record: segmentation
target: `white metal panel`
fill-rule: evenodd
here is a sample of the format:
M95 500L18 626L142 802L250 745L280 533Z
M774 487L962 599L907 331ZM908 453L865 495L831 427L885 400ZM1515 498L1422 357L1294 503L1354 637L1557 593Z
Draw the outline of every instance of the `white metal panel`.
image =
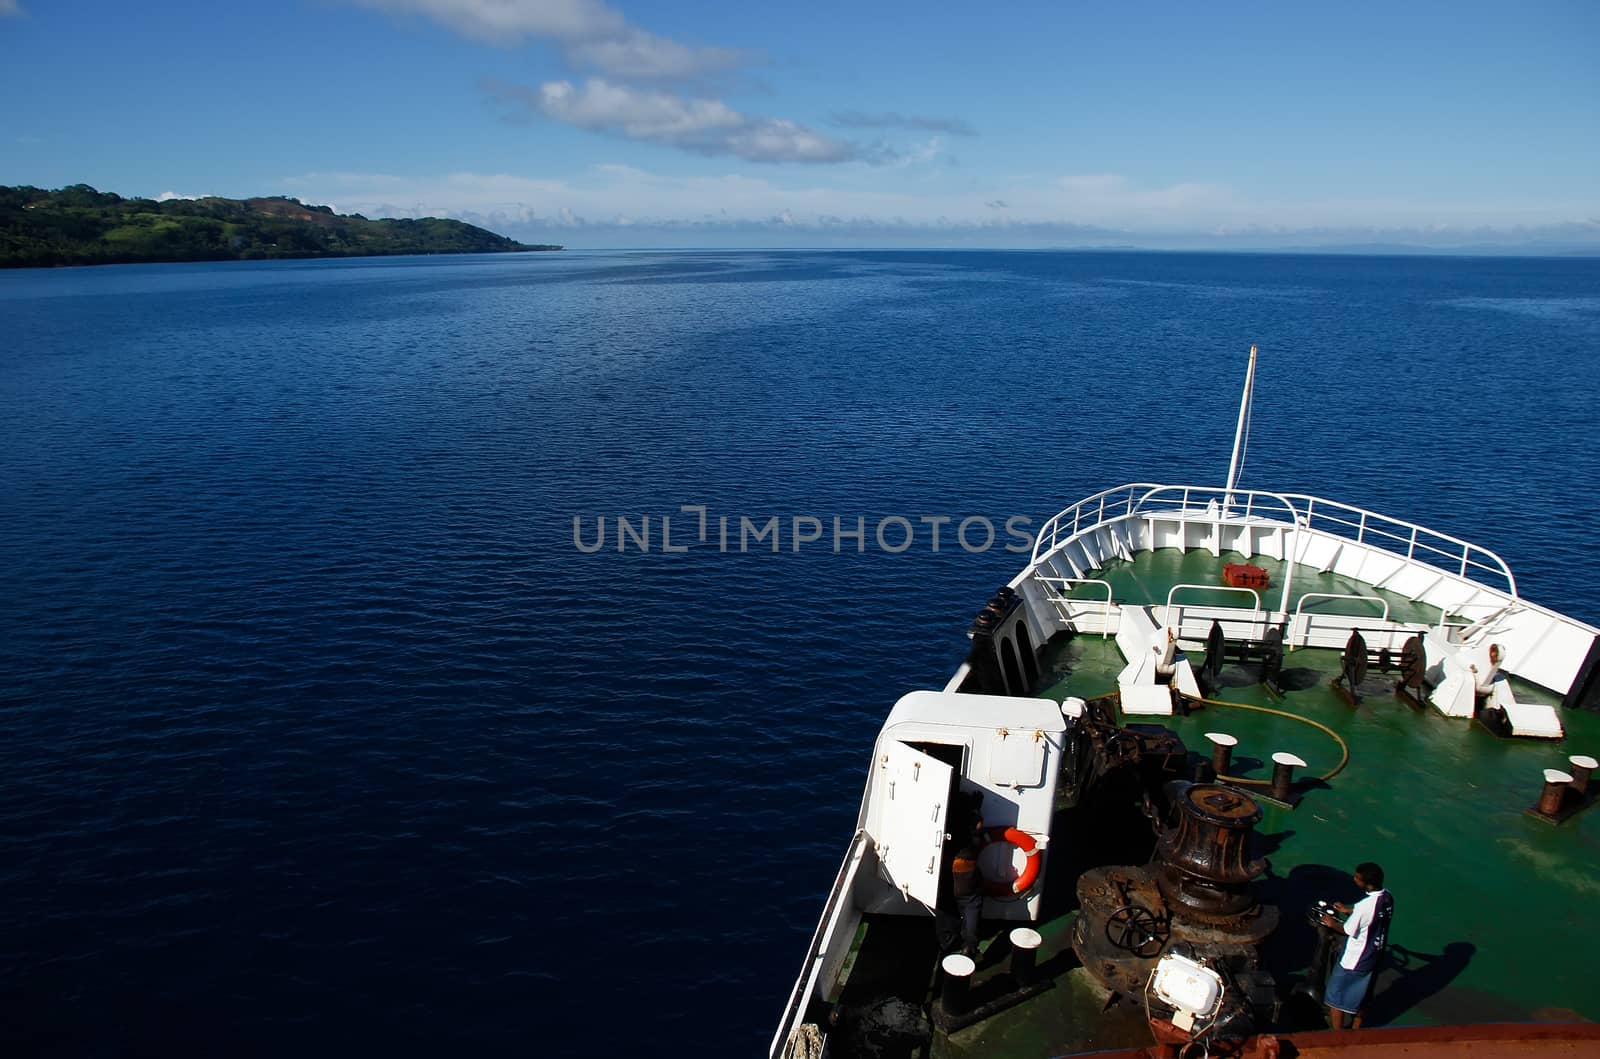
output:
M1471 718L1474 713L1474 685L1465 663L1460 658L1458 649L1431 630L1423 635L1428 668L1428 680L1435 685L1430 702L1445 716Z
M1548 705L1516 702L1512 700L1500 704L1504 710L1513 735L1525 737L1558 739L1563 738L1564 734L1556 709ZM1497 689L1502 685L1496 684Z
M988 781L991 785L1018 788L1029 788L1043 784L1047 747L1043 733L1036 730L1000 729L993 734L988 757Z
M1002 725L1014 728L1040 729L1057 734L1064 729L1058 703L1048 699L924 691L913 691L903 696L896 703L885 723L885 731L898 730L903 723L913 725L912 731L926 733L928 726L951 727L963 729L988 729ZM942 736L918 734L907 737L903 733L896 738L910 742L926 739L936 742L951 741Z
M1155 684L1141 684L1121 687L1121 708L1124 713L1130 715L1171 715L1173 710L1170 686Z
M1120 620L1116 634L1116 641L1120 651L1129 662L1138 664L1135 674L1142 672L1144 665L1150 660L1151 648L1161 634L1158 626L1147 608L1125 604L1121 609ZM1132 680L1141 679L1135 675Z
M1187 658L1180 657L1177 662L1176 669L1172 678L1172 684L1181 693L1195 699L1199 699L1203 697L1191 664Z
M952 767L899 742L888 742L881 759L877 797L883 801L873 837L885 876L899 892L930 907L936 903Z

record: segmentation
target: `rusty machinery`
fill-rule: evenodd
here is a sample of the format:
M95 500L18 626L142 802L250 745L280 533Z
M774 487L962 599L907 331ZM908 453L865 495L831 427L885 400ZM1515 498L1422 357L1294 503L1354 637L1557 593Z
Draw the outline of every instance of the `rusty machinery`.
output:
M1261 639L1228 639L1219 621L1214 620L1207 636L1204 661L1195 674L1206 696L1212 695L1220 685L1221 672L1225 663L1234 662L1243 665L1255 664L1260 667L1261 681L1273 694L1282 695L1279 685L1284 659L1284 632L1280 626L1268 626Z
M1146 997L1147 1013L1159 1041L1185 1039L1187 1034L1204 1032L1209 1046L1243 1041L1275 1017L1276 993L1272 977L1262 966L1258 947L1277 928L1278 909L1261 904L1252 882L1267 870L1267 862L1252 855L1256 825L1262 810L1250 796L1220 785L1172 781L1164 786L1165 811L1156 810L1152 821L1157 831L1155 854L1150 865L1103 867L1084 872L1076 886L1081 909L1072 934L1072 946L1087 971L1114 995L1143 997L1159 960L1170 953L1212 968L1226 985L1219 1006L1199 1031L1173 1026L1174 1014Z
M1371 667L1382 673L1398 672L1395 691L1418 703L1424 700L1431 690L1425 683L1426 655L1421 634L1413 635L1405 641L1397 653L1387 647L1375 651L1369 648L1359 629L1353 629L1342 652L1340 672L1333 682L1333 688L1353 705L1360 701L1359 688Z
M1159 789L1164 782L1182 774L1187 760L1187 748L1170 728L1151 724L1118 725L1115 715L1115 695L1088 700L1078 715L1067 717L1059 799L1063 807L1076 804L1082 795L1108 777L1124 780L1130 788L1136 787L1140 792Z

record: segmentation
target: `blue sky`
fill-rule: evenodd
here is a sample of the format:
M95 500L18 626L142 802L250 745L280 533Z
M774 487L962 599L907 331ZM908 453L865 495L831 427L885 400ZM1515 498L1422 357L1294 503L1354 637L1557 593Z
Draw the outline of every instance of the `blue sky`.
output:
M284 194L370 215L456 215L520 237L584 246L679 245L1283 246L1345 244L1600 246L1600 3L1289 4L1031 4L646 2L586 0L286 0L273 4L0 0L0 183L58 186L81 181L129 195Z

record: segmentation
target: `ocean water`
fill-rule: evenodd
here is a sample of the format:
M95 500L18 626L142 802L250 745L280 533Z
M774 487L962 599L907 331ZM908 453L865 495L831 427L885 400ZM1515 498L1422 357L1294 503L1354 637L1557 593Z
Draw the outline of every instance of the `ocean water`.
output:
M1263 351L1244 486L1318 493L1450 531L1502 554L1528 598L1600 622L1600 568L1587 537L1600 471L1593 424L1600 373L1600 261L1093 253L614 253L129 267L0 273L0 1051L7 1055L754 1054L766 1047L853 825L872 740L889 705L907 689L941 686L961 659L970 614L1023 563L1009 534L1098 489L1136 480L1221 484L1248 344Z

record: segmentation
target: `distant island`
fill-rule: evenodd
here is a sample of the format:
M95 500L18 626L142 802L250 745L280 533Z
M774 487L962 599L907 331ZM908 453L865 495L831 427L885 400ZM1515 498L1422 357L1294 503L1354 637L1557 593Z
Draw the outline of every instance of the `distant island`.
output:
M289 197L168 199L127 198L80 184L52 191L28 186L0 186L0 268L96 264L551 251L564 249L558 245L524 244L457 220L429 218L372 220L357 214L339 215L326 206L307 205Z

